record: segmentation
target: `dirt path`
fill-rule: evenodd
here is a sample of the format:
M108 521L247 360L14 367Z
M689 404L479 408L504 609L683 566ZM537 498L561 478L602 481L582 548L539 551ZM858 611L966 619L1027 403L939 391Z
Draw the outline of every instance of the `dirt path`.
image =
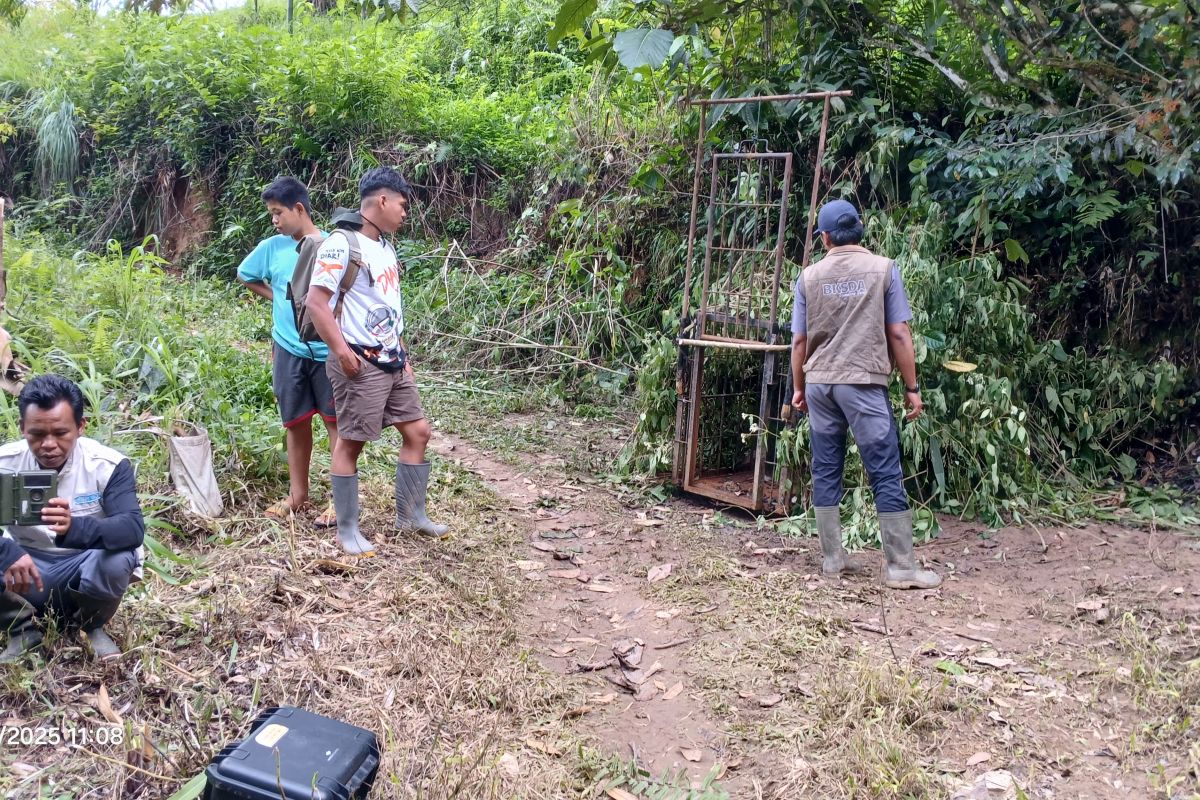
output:
M530 524L529 557L512 565L539 586L526 613L538 660L552 673L577 676L589 710L582 726L615 753L634 760L653 775L682 770L698 780L713 771L728 742L722 727L685 688L693 673L682 648L700 635L690 617L707 612L705 608L688 613L647 596L648 569L658 566L661 574L672 568L670 551L661 544L656 531L666 523L658 513L635 512L621 507L609 493L589 484L573 481L555 470L521 471L455 436L441 433L431 445L439 455L476 473L498 495L511 501L510 511L526 516Z
M817 575L813 540L786 538L688 499L624 504L609 489L566 468L597 447L567 435L518 466L444 432L434 441L438 454L478 474L525 522L529 555L511 566L537 585L525 613L527 641L545 668L568 677L587 709L579 725L610 753L635 762L653 777L682 771L693 786L712 776L734 797L855 796L1054 797L1193 797L1200 767L1195 710L1200 701L1200 538L1099 525L986 531L948 518L938 539L918 551L948 577L937 592L882 592L871 579L827 582ZM509 436L536 438L546 418L516 415L503 422Z

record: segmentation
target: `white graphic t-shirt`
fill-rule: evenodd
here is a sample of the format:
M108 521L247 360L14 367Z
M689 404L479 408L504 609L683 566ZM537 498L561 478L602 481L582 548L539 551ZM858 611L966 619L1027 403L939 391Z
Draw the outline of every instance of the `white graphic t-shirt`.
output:
M345 294L340 321L340 328L347 343L365 359L384 368L401 364L404 356L400 341L404 329L403 304L399 283L399 265L395 250L389 243L352 232L336 229L323 243L316 256L311 286L325 288L332 293L329 304L331 310L335 307L339 285L349 260L348 236L356 236L363 263L353 285Z

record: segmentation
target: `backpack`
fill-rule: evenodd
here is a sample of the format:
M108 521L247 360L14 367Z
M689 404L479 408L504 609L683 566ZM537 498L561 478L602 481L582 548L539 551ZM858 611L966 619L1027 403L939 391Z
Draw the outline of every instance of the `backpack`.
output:
M312 235L304 238L297 247L299 255L295 269L286 289L286 295L291 305L292 313L300 339L306 343L322 342L305 304L318 252L328 237ZM346 239L349 247L348 263L338 287L337 298L333 311L334 319L340 321L345 294L352 287L363 264L357 232L346 227L337 227L329 236L339 233ZM335 224L340 221L335 214Z

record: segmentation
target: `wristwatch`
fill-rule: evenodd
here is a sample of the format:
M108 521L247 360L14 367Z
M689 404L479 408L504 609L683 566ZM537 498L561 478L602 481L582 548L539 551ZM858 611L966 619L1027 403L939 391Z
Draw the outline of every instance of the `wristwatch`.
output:
M905 392L908 394L920 394L920 388L918 384L917 386L907 387L906 385Z

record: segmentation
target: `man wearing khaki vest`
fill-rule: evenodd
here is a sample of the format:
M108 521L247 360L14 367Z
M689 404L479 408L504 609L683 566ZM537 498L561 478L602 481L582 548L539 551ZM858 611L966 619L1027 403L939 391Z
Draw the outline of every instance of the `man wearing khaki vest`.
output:
M893 357L904 384L908 420L920 416L923 406L917 379L913 346L908 323L912 315L896 263L860 247L864 227L856 208L845 200L834 200L819 209L817 230L827 251L825 258L803 270L796 284L792 324L793 407L809 414L812 448L813 499L822 554L822 574L830 576L864 571L844 550L839 513L842 496L847 428L854 434L875 497L885 558L882 582L890 588L935 588L942 582L938 573L916 567L913 551L912 513L904 491L897 430L887 394Z

